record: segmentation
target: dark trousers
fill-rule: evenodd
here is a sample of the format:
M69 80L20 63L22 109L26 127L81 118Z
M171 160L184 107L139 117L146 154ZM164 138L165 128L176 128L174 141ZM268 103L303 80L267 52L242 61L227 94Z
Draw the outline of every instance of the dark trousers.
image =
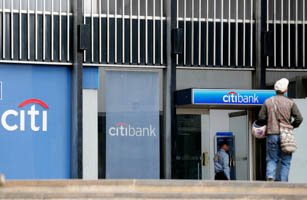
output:
M215 179L216 180L228 180L228 179L225 174L224 172L218 172L217 174L216 172Z

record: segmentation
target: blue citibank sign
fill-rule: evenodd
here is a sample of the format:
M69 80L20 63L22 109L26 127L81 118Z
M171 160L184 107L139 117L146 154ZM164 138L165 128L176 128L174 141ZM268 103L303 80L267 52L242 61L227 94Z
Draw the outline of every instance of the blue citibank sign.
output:
M69 68L60 66L19 65L11 64L1 64L0 67L0 173L4 173L7 179L65 179L70 178L70 117L71 99L70 94L71 90L70 83L70 79L71 73Z
M227 89L188 89L186 90L177 91L176 97L177 105L193 104L196 105L262 105L265 101L267 99L277 94L274 90L249 90Z

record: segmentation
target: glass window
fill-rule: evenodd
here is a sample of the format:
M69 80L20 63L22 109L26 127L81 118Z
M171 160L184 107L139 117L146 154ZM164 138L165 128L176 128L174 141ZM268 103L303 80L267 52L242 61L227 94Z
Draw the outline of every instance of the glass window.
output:
M21 4L22 11L23 10L28 10L28 4L31 11L35 10L36 2L37 4L37 10L39 11L43 11L44 5L44 1L45 1L45 10L51 12L51 8L52 2L53 1L53 5L54 5L53 9L56 13L57 12L60 10L60 4L61 6L61 11L63 12L67 12L68 3L70 3L70 0L3 0L0 4L0 8L2 8L4 3L6 9L11 9L11 6L13 6L13 9L19 9Z
M105 70L100 69L100 86L98 92L98 178L151 178L160 179L160 141L162 101L162 70L146 71L139 71L127 70L125 71ZM120 166L126 166L124 169Z
M132 2L132 13L134 16L138 15L138 9L140 10L140 14L141 16L145 16L146 5L145 0L89 0L88 1L84 1L84 6L86 15L87 14L91 14L91 5L93 5L93 13L96 14L99 12L99 1L101 1L101 13L103 14L107 14L107 7L109 3L109 13L114 15L115 11L115 2L117 6L116 10L118 15L119 15L123 14L123 10L125 11L125 15L130 15L130 7ZM155 3L155 15L160 17L161 13L161 0L147 0L148 17L149 16L153 16L153 6ZM163 8L165 11L166 6L166 0L162 0L163 4ZM140 5L140 8L138 8L138 1L139 1ZM165 17L165 12L163 13Z

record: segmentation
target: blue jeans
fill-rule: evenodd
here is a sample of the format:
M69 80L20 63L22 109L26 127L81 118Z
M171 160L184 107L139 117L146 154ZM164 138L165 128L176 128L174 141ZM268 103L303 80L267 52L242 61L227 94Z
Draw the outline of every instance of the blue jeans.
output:
M285 153L281 150L280 143L280 135L278 134L274 134L272 135L268 135L267 138L267 142L266 159L267 163L266 176L267 179L271 178L276 181L276 170L279 163L280 162L281 163L280 168L280 172L277 181L287 182L291 163L292 155L293 154L289 154Z

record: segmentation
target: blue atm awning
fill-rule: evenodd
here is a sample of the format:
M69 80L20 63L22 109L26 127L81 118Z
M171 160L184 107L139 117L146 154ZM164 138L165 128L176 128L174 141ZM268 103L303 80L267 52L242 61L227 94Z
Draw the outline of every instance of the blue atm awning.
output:
M263 104L265 100L277 94L274 90L250 90L228 89L186 89L184 90L180 90L176 92L176 105L216 105L221 105L228 106L226 105L239 106L259 106Z

